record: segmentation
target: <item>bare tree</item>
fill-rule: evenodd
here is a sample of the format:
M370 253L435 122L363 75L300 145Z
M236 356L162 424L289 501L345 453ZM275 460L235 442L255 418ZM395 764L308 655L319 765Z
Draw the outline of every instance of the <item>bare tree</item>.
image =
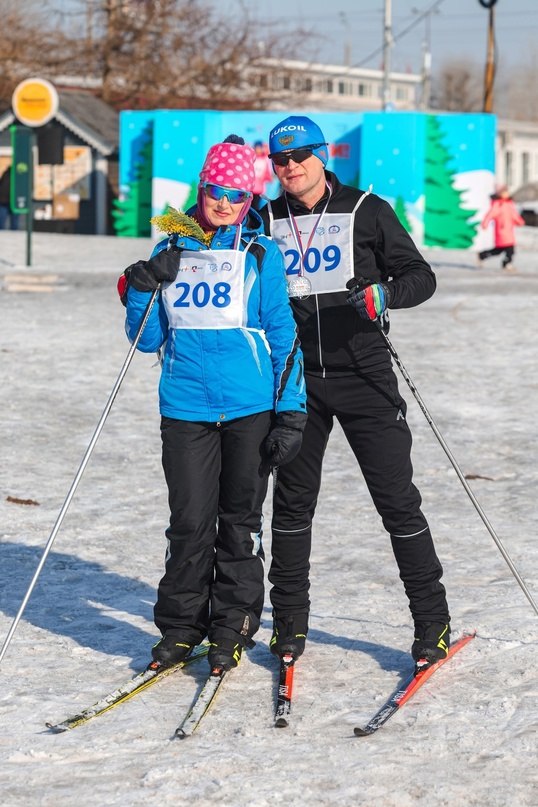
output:
M473 112L482 110L483 92L483 71L480 66L468 59L444 61L434 79L434 96L436 108L448 111Z
M8 108L13 91L20 81L34 75L50 77L65 69L71 59L71 49L63 33L51 26L46 14L46 4L34 0L0 0L0 17L2 25L2 34L0 38L0 108Z
M4 12L3 35L0 45L0 99L8 100L17 81L33 73L54 80L60 74L93 79L97 94L117 108L260 108L267 107L277 97L285 101L281 88L276 92L270 74L276 71L275 62L289 50L292 42L302 41L303 46L313 36L299 28L281 30L264 25L263 43L259 42L259 28L251 18L246 2L238 0L232 16L210 0L72 0L67 13L58 0L0 0L0 12ZM23 5L32 5L34 14L24 13Z
M538 52L534 42L530 47L525 61L509 70L502 92L496 100L496 110L501 116L517 120L538 121Z
M507 66L501 54L495 69L493 112L502 117L517 120L538 121L538 48L533 41L525 51L525 59L516 66ZM469 59L444 61L434 80L434 99L436 108L451 111L471 112L483 110L484 84L484 66Z

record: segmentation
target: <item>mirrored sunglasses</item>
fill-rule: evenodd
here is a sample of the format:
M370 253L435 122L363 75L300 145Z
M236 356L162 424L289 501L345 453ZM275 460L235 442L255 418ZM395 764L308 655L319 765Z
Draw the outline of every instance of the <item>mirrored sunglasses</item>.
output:
M218 185L206 182L204 182L203 187L206 195L213 200L220 201L225 196L226 196L230 204L237 204L244 203L249 199L252 194L248 191L228 188Z
M327 144L323 143L307 146L309 147L299 148L284 152L278 152L269 155L274 164L283 167L287 166L291 160L296 163L302 163L312 155L313 150Z

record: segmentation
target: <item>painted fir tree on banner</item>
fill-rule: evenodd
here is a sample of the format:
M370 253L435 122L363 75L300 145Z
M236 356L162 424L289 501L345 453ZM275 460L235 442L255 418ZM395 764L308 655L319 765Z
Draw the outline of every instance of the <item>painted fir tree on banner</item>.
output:
M149 237L151 233L152 175L153 135L153 124L149 123L142 134L141 142L134 168L134 179L128 183L128 190L126 198L122 200L114 200L114 208L112 212L113 225L117 235L123 237Z
M454 183L455 173L448 164L454 159L443 142L444 136L438 117L428 115L426 123L425 164L425 202L424 225L424 246L436 246L455 249L466 249L472 246L478 223L469 221L478 211L464 208L462 201L462 191L455 190Z

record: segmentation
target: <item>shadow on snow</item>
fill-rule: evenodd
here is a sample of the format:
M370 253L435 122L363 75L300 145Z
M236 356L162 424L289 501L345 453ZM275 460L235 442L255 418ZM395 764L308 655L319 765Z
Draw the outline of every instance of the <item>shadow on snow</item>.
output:
M84 560L69 554L51 551L42 570L12 641L12 647L21 641L25 621L56 635L68 638L81 646L106 654L131 658L131 668L138 671L148 662L151 645L159 638L153 623L153 605L156 593L155 588L141 581L106 570L101 564ZM11 618L15 617L42 556L42 548L1 541L0 588L0 610ZM310 628L307 642L338 647L351 652L369 654L384 670L406 673L412 664L410 654L393 647ZM257 646L249 655L253 662L276 669L276 660L258 639ZM271 627L270 618L263 620L264 627ZM147 629L136 623L147 622ZM270 615L270 609L266 608L264 614Z
M153 624L153 604L156 592L154 588L141 581L108 571L100 563L85 561L73 555L51 551L42 570L12 641L9 653L21 638L25 621L59 636L65 636L80 645L107 654L132 658L131 668L141 670L150 657L150 649L159 636ZM15 619L44 551L39 547L27 546L10 542L0 542L0 611ZM148 630L134 623L148 622Z

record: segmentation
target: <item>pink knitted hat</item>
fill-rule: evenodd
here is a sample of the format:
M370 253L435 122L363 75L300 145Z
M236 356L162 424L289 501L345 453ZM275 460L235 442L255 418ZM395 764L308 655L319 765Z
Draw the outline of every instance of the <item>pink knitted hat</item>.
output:
M256 155L253 148L245 144L225 142L213 145L209 150L200 174L200 182L208 182L226 187L239 189L252 192L254 187L255 178L254 165Z
M207 182L221 186L253 192L255 180L254 163L256 159L256 154L253 148L245 144L243 138L236 135L229 135L224 142L216 144L210 148L201 171L197 197L197 208L196 217L203 229L209 230L213 229L206 217L205 196L202 183ZM252 203L252 195L245 202L239 213L235 223L239 224L245 219Z

